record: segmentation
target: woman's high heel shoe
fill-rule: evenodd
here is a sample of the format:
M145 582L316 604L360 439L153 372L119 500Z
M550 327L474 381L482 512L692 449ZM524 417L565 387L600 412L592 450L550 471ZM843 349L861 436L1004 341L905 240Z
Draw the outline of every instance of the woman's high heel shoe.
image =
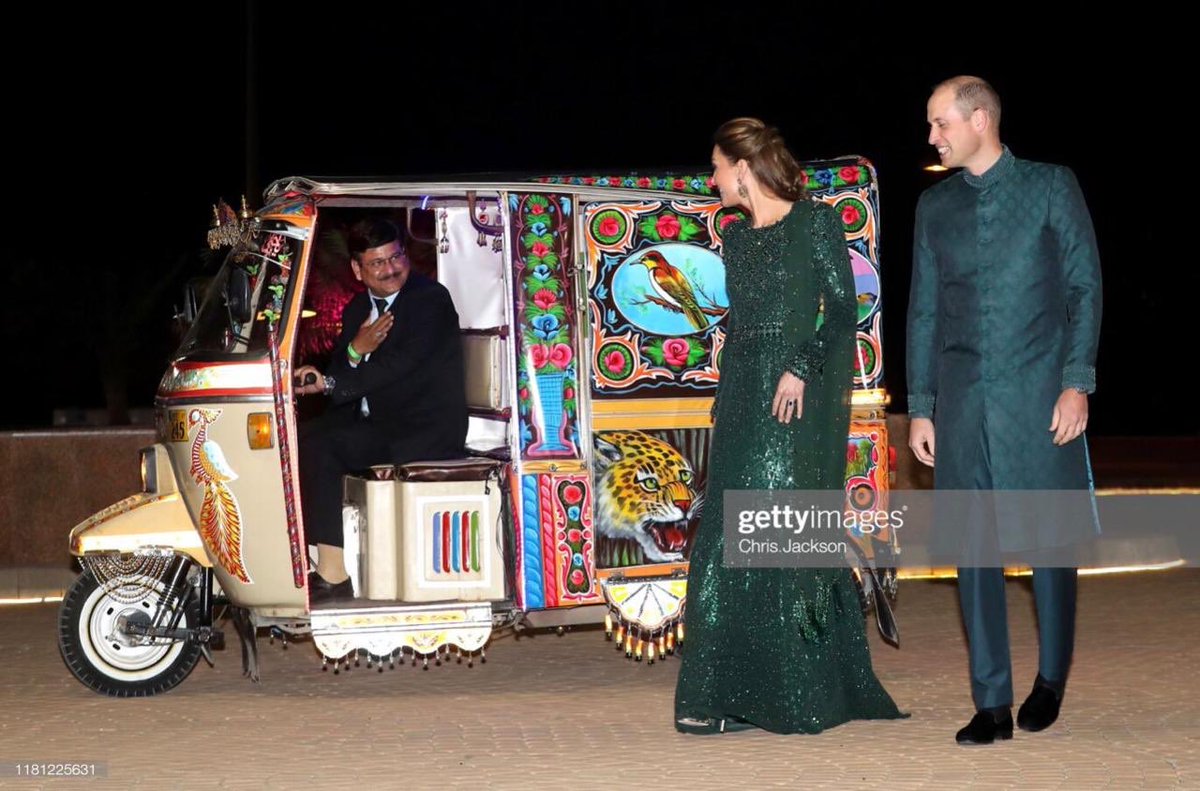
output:
M685 733L704 735L747 730L755 728L753 724L743 719L734 717L718 718L700 718L682 717L676 719L675 724L676 730Z

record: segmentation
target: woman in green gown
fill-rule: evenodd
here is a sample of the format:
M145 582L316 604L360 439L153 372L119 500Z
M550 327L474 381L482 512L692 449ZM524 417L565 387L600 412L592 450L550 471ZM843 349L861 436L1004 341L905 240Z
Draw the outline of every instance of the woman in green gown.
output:
M844 484L857 315L856 296L842 223L831 207L805 197L800 168L776 130L755 119L736 119L723 125L714 136L713 177L725 206L742 208L750 219L730 224L724 232L724 259L730 308L715 415L705 509L692 549L686 610L688 641L684 648L675 701L676 728L684 732L711 733L753 727L781 733L815 733L852 719L898 718L903 716L873 673L857 590L848 568L733 568L723 566L722 501L725 490L839 490ZM823 320L817 328L817 313L823 304Z

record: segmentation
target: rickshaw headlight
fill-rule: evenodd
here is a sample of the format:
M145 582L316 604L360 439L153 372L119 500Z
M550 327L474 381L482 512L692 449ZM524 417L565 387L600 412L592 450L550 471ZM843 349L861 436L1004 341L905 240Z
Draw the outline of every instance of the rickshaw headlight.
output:
M265 413L251 413L247 419L247 432L249 445L252 450L273 448L272 414Z
M157 493L158 489L156 455L154 447L148 447L140 450L140 472L142 491L148 493Z

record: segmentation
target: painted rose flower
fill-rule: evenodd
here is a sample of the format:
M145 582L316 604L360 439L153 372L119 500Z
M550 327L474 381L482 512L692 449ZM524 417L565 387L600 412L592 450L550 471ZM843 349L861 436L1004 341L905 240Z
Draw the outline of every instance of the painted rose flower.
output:
M565 368L570 362L573 356L571 348L567 344L557 343L551 351L549 360L552 364L561 369Z
M676 338L665 340L662 347L665 360L669 366L676 367L681 367L686 365L688 356L690 351L690 346L686 341Z
M609 216L601 220L599 227L599 234L606 237L616 236L620 231L620 223L615 217Z
M624 355L619 351L610 351L605 357L604 364L606 369L613 374L618 374L624 370L626 361Z
M534 331L535 335L544 340L548 340L558 332L560 326L560 322L558 318L552 314L544 314L533 318L530 323Z
M533 294L533 301L543 311L547 310L557 302L558 298L553 292L547 289L542 289Z
M550 351L544 344L536 344L530 348L530 355L534 369L539 369L545 366L550 361Z
M673 215L668 214L659 218L655 224L655 228L660 237L664 239L674 239L678 237L681 227L678 219Z

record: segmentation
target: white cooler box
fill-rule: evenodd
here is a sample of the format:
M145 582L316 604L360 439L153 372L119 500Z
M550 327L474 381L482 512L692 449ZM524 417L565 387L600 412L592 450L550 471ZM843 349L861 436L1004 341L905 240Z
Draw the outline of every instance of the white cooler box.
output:
M359 566L362 593L368 599L409 602L502 600L505 596L501 514L502 495L499 478L503 462L473 458L371 468L376 479L349 475L345 480L345 502L358 510L360 543Z

